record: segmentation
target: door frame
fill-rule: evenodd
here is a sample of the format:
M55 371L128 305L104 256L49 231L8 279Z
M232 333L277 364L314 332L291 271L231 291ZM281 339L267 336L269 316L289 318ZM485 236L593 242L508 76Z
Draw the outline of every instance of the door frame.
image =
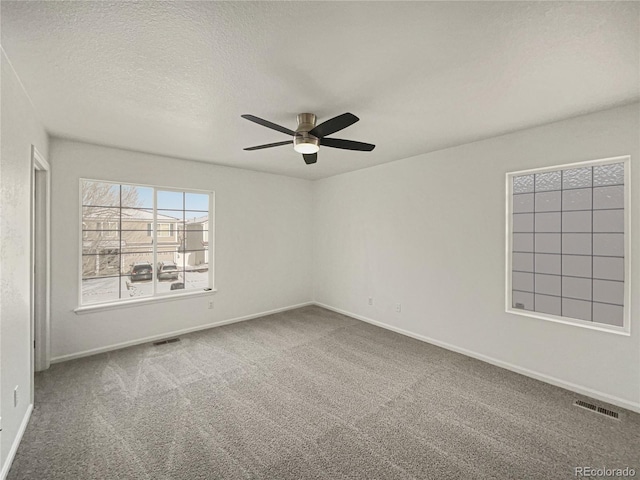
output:
M50 290L51 276L50 272L51 248L50 234L51 194L51 171L49 163L32 144L31 155L32 159L31 166L31 278L31 361L32 402L33 402L34 382L33 372L47 369L50 365Z

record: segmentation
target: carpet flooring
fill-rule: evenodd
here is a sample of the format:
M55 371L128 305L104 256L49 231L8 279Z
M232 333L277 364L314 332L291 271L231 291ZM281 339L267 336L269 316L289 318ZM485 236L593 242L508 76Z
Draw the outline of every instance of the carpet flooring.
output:
M177 343L159 346L143 345L58 364L36 375L36 407L7 479L12 480L195 479L571 479L576 466L619 468L634 467L640 477L640 415L611 406L622 414L618 421L571 405L579 395L490 365L317 307L312 306L186 335Z

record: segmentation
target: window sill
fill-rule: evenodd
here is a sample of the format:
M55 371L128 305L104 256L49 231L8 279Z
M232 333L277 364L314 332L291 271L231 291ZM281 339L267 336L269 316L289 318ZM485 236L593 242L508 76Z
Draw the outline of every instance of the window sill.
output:
M81 306L73 310L77 315L80 315L97 312L145 305L150 304L159 303L195 297L207 296L215 294L217 291L215 288L210 290L196 291L192 292L177 294L147 298L135 299L112 303L106 303Z
M575 319L567 319L563 317L525 310L511 308L507 308L505 312L509 313L558 323L575 326L598 331L603 332L626 336L630 336L630 332L628 327L620 327ZM628 325L628 320L626 320L624 324Z

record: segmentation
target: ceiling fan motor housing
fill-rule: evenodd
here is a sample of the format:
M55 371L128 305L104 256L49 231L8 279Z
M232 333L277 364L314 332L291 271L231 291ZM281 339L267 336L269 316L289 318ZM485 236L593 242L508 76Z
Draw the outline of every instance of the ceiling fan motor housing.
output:
M311 113L303 113L297 115L298 125L294 139L294 149L300 153L307 154L316 153L319 149L319 139L314 136L307 133L314 128L316 123L316 115Z

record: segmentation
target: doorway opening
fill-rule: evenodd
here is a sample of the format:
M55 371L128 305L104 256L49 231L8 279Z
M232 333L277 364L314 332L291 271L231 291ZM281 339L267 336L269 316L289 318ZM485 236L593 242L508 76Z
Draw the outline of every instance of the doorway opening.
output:
M31 334L32 352L31 356L32 374L32 402L33 404L34 380L33 372L47 369L50 365L50 199L51 189L50 167L48 163L33 145L32 148L31 191Z

